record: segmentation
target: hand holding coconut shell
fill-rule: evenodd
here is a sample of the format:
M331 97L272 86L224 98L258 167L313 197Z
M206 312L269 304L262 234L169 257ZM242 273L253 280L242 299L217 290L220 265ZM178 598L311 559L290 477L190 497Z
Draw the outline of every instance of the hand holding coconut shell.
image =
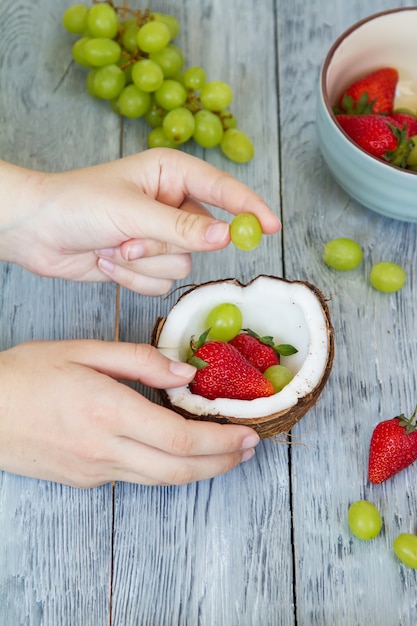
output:
M253 455L253 448L259 439L251 428L243 426L237 427L186 420L177 413L153 403L116 379L139 380L151 386L161 383L169 388L187 384L194 377L195 369L189 365L172 362L149 345L79 340L75 341L33 342L19 345L1 353L0 374L2 401L0 428L0 468L9 472L86 488L114 481L125 481L147 485L164 484L178 484L205 479L227 471Z

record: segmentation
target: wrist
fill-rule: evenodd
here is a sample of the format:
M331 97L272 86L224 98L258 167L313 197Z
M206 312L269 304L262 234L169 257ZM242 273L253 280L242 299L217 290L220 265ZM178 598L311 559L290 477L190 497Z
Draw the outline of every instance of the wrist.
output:
M38 209L40 202L40 191L43 174L4 162L0 161L0 260L12 262L29 267L28 261L36 244L36 225Z

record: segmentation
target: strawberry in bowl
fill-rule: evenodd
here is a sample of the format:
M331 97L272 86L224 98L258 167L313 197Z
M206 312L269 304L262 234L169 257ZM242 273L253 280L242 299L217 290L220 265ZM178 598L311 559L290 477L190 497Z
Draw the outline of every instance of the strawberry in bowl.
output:
M352 199L364 207L388 217L410 222L417 222L417 174L417 135L416 128L417 106L417 67L414 62L417 46L415 35L417 24L417 6L384 11L370 16L353 25L338 37L326 55L320 73L316 114L316 125L318 145L324 160L335 180Z

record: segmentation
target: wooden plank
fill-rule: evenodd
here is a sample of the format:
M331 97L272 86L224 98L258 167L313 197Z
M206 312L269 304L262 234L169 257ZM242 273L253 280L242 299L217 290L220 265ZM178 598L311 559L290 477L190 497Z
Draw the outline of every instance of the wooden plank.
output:
M291 447L292 485L297 601L297 623L321 626L325 624L368 624L374 626L417 624L417 610L415 594L416 572L401 566L392 553L392 542L399 532L414 532L417 512L411 484L415 482L414 466L381 486L371 486L367 481L368 445L373 428L380 420L413 410L415 403L415 366L416 358L414 290L416 278L416 226L397 222L378 216L351 201L332 179L319 155L315 135L313 101L321 62L334 39L358 19L393 5L381 0L361 3L330 3L278 2L281 135L285 242L285 265L288 276L307 279L318 285L329 299L336 335L336 358L329 384L317 406L293 431L294 439L305 445ZM378 506L384 518L383 534L371 542L360 542L349 533L346 519L348 504L360 498L370 499ZM324 242L336 236L353 237L364 247L364 262L359 269L345 275L326 269L321 258ZM400 293L392 295L378 293L369 286L368 276L372 263L381 260L392 260L404 266L408 273L407 285Z
M195 624L211 626L225 624L247 626L254 624L293 624L290 497L287 446L269 441L259 444L255 459L224 476L185 487L169 488L142 488L124 484L117 485L115 507L113 622L115 626L133 624L166 626ZM242 166L227 161L216 149L203 151L194 145L187 146L186 150L228 171L254 188L269 201L279 214L279 164L274 55L270 51L275 49L274 2L247 2L239 8L238 4L216 1L195 3L191 0L174 6L168 2L154 2L153 8L175 12L184 30L177 41L185 52L187 65L202 64L211 80L226 80L236 92L231 108L238 118L239 126L253 138L258 156L248 165ZM255 253L240 254L233 247L207 256L195 254L192 273L183 283L198 283L219 278L236 277L245 282L262 272L282 274L281 242L278 236L266 239ZM166 298L143 298L121 290L120 340L148 341L153 323L158 316L166 313L180 293L175 293ZM125 122L123 149L127 155L146 146L146 129L138 122ZM149 397L158 400L152 392L139 388ZM259 50L265 51L259 64Z
M110 485L94 490L78 490L46 482L27 479L0 472L0 585L1 623L9 625L109 624L112 527L112 489ZM119 154L120 123L114 115L103 115L103 105L92 101L85 93L84 78L70 60L71 37L63 32L60 22L67 1L45 0L4 0L0 5L0 153L3 159L31 168L48 171L65 170L117 158ZM111 285L85 285L36 277L17 267L2 263L0 267L0 349L6 349L23 341L38 339L90 338L113 339L115 328L115 287Z

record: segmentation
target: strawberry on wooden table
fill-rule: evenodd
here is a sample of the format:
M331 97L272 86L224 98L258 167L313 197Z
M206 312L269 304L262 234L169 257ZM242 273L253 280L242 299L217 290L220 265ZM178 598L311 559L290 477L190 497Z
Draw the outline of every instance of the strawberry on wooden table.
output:
M261 397L267 397L274 394L274 389L271 382L263 376L261 372L252 365L241 355L237 349L228 343L219 341L211 341L205 342L204 333L197 342L192 346L193 354L188 361L198 368L193 381L190 384L190 391L194 394L200 395L208 399L225 398L245 400L250 400Z
M350 138L360 147L368 153L382 160L403 168L407 166L408 157L414 144L409 137L406 124L402 125L390 116L373 114L361 115L338 114L336 117L337 122Z
M371 483L377 484L385 481L397 473L403 470L417 460L417 424L413 422L417 413L417 406L411 418L406 418L403 414L397 417L379 423L374 430L371 439L369 453L368 476Z
M249 329L244 329L244 332L242 332L229 341L244 357L262 373L271 366L280 364L280 355L287 356L297 353L296 349L288 344L275 345L273 336L261 336Z
M350 114L384 113L389 114L393 111L394 105L395 92L399 77L398 72L395 68L389 67L384 67L370 73L351 84L344 92L339 100L336 112L344 112Z

